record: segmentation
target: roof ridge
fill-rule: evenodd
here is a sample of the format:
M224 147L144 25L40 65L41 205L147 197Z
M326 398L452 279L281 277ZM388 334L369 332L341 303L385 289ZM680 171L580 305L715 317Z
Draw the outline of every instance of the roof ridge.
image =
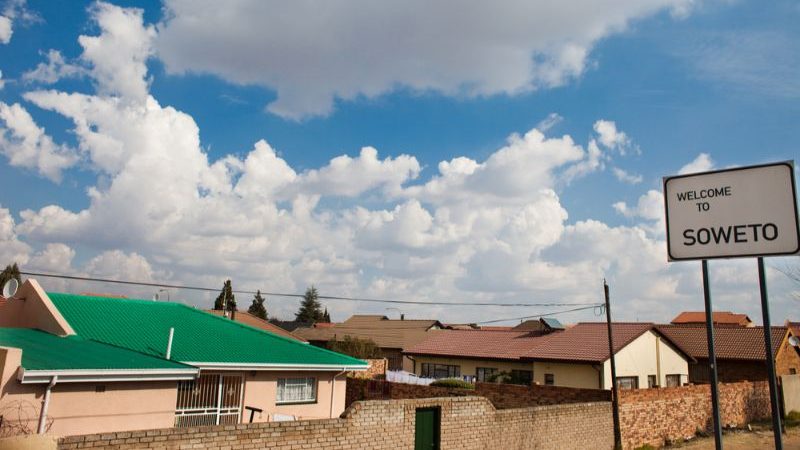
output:
M95 300L120 302L139 303L158 305L160 306L169 305L179 305L189 307L191 306L182 303L170 301L163 302L162 301L134 298L108 297L69 293L59 292L46 292L47 296L58 295L65 295L75 297L87 298Z

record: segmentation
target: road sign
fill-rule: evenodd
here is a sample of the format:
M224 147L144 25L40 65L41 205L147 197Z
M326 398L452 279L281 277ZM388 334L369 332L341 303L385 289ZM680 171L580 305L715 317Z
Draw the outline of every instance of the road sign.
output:
M800 232L793 161L668 177L664 177L664 191L666 212L668 255L669 261L800 254Z

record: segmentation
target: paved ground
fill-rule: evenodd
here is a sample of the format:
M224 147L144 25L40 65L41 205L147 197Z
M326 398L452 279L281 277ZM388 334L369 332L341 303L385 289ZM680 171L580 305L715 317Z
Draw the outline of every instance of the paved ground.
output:
M765 430L761 431L728 433L723 435L724 450L736 450L769 449L774 448L774 438L771 430ZM783 444L785 450L800 450L800 428L792 428L784 435ZM699 438L691 442L680 445L680 449L702 450L713 449L715 448L713 436L709 438Z

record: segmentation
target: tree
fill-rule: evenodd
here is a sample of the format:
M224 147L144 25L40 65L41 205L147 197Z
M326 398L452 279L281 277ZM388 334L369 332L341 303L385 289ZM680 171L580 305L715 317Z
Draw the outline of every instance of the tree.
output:
M268 320L268 316L266 308L264 304L265 300L261 295L260 290L258 290L254 298L252 303L248 309L248 313L249 313L264 320Z
M0 290L5 286L6 282L12 279L16 279L21 285L22 281L21 276L17 263L13 263L12 265L7 265L5 269L0 273Z
M236 311L237 307L234 294L233 293L231 280L226 280L220 293L218 297L216 298L214 306L214 310L223 310L224 307L228 311Z
M364 359L380 358L383 357L380 349L375 342L370 339L362 339L356 338L346 335L341 341L335 340L328 341L327 348L330 350L357 358Z
M298 322L322 322L324 319L324 314L321 308L321 305L318 300L318 291L313 285L307 289L303 297L299 310L295 315Z
M327 309L326 307L324 312L322 320L319 322L327 323L331 323L331 319Z

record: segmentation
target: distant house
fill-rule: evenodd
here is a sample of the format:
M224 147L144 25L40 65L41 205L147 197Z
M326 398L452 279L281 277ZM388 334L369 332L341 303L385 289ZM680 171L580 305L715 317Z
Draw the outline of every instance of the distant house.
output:
M335 418L345 409L345 373L351 370L366 370L365 362L233 321L178 303L47 293L33 280L27 280L15 297L0 308L0 343L3 347L1 409L11 409L21 401L45 397L43 417L52 422L52 432L61 435L156 428L266 421L289 418ZM33 422L41 414L39 402L34 402Z
M714 335L718 377L719 381L728 382L747 380L751 381L766 380L767 376L763 327L723 327L715 327ZM689 381L693 383L709 383L708 360L708 353L705 324L701 325L661 325L657 327L659 331L685 349L695 360L689 367ZM790 346L788 338L793 335L788 327L771 327L771 335L777 376L800 373L800 354L797 347Z
M485 381L498 372L509 372L516 381L560 386L609 389L611 385L610 360L607 329L605 323L580 323L567 329L528 331L447 330L431 332L428 339L405 350L404 354L414 362L414 372L419 375L437 378L456 377ZM623 388L642 388L660 386L680 385L688 381L688 363L693 359L676 344L664 336L650 323L613 323L612 329L617 370L617 381Z
M712 320L715 325L720 326L728 326L751 327L755 325L748 316L744 314L735 313L724 311L712 312ZM671 324L677 325L696 324L706 324L706 319L705 312L701 311L686 311L681 313L672 320Z
M429 320L407 319L393 320L381 315L354 315L345 321L331 326L299 328L295 330L294 334L303 338L315 345L325 347L330 341L343 340L346 336L363 339L371 339L381 350L382 356L388 359L389 365L389 370L412 370L411 360L404 360L402 353L403 349L417 344L426 338L429 331L444 328L438 320Z
M206 312L219 316L226 317L237 322L239 322L274 334L303 342L308 342L303 339L273 324L268 321L244 311L231 311L227 317L225 315L223 310L206 310Z

